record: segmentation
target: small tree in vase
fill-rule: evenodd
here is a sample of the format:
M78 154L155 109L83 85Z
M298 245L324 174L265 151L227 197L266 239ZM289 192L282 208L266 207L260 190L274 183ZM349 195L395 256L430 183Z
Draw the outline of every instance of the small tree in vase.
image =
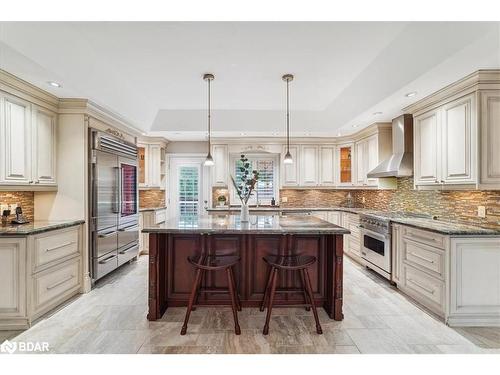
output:
M238 161L239 176L236 181L232 175L231 179L236 192L241 202L241 222L248 222L249 218L249 211L248 202L250 197L255 189L257 182L259 178L259 174L257 170L252 170L251 165L245 155L241 155Z

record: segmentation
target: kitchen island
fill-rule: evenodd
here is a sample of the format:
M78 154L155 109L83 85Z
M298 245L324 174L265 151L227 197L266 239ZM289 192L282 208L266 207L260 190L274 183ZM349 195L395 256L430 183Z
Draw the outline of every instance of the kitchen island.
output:
M262 301L269 271L263 257L267 255L291 255L300 254L316 256L317 262L310 268L310 274L316 306L322 306L332 319L342 320L343 262L343 234L349 234L348 230L315 217L308 216L250 215L249 223L241 223L239 215L223 215L188 216L169 219L164 223L156 227L143 228L143 233L149 233L149 320L160 319L168 307L186 306L194 280L195 272L186 257L203 252L209 254L239 254L240 262L235 269L236 283L243 307L258 307ZM226 293L218 292L219 288L225 291L227 287L225 274L208 272L201 285L214 291L201 295L198 304L213 305L229 304L229 297ZM290 273L283 273L278 281L280 288L292 289L290 293L276 295L276 305L294 305L303 303L303 294L300 288L300 276Z

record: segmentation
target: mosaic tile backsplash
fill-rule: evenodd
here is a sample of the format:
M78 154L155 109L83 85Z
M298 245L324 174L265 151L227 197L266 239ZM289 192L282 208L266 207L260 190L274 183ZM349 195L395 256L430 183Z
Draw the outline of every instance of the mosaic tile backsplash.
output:
M156 190L150 189L152 190L139 190L139 208L146 208L165 207L165 191L156 189Z
M7 204L9 205L13 204L17 204L21 206L23 211L23 215L30 221L33 221L34 217L34 192L0 192L0 204ZM15 216L15 212L11 212L9 219L10 222Z

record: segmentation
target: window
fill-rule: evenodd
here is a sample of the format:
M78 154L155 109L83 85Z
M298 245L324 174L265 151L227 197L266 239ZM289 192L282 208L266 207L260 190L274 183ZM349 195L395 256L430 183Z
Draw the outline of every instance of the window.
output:
M179 215L198 215L199 199L199 168L192 166L180 166L178 172L178 176L179 211Z
M278 201L278 173L277 169L278 161L278 156L262 155L245 155L249 160L252 170L257 170L259 173L259 179L255 190L249 200L249 204L254 205L257 203L257 195L260 204L265 205L270 205L273 197ZM240 155L234 155L231 157L232 175L238 184L241 178L240 165L241 167ZM230 188L231 194L231 204L240 205L240 200L231 182Z

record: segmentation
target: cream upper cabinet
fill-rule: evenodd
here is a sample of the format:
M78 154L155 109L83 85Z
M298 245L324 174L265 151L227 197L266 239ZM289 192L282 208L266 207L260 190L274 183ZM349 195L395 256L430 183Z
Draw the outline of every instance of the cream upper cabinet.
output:
M481 173L480 184L481 188L491 188L500 189L500 100L500 91L486 91L480 93L480 100L481 114L480 118L481 146Z
M442 156L441 179L444 184L455 184L476 183L476 166L477 160L476 153L477 141L476 137L477 129L477 123L475 119L476 111L475 112L476 105L475 94L472 94L446 104L442 109Z
M476 183L477 143L477 123L475 119L476 112L475 95L471 94L449 102L431 111L415 117L415 186L424 186L459 185Z
M355 147L356 181L356 186L378 186L378 178L368 178L367 174L379 164L379 140L378 135L373 135L356 143Z
M366 175L365 173L366 171L365 163L366 159L365 153L366 145L366 141L360 141L355 144L355 155L356 175L355 173L356 179L356 185L361 185L359 186L365 185Z
M284 164L283 160L287 150L285 145L281 154L281 182L282 186L287 187L299 186L299 162L300 164L299 155L299 146L294 145L290 145L289 151L292 156L293 160L293 164Z
M212 181L214 186L220 186L224 187L228 186L228 167L229 169L228 158L228 145L212 145L212 154L214 161L214 165L212 168Z
M335 146L331 145L325 145L319 147L319 184L322 186L331 186L335 185L335 164L336 150Z
M32 183L32 167L31 104L28 102L13 96L0 94L0 154L0 183L11 185L26 185Z
M34 183L44 185L56 185L56 164L57 114L34 105L32 118L33 124L32 131L33 153L35 157L33 159L33 170L32 174Z
M139 171L138 180L140 189L158 189L162 190L165 189L166 181L166 159L164 143L160 142L153 143L137 143L138 151L138 165Z
M312 145L302 145L300 149L300 185L305 186L318 186L319 184L318 172L319 168L319 162L318 158L319 150L318 146Z
M354 148L354 143L349 143L347 144L342 144L337 146L336 158L337 166L336 170L337 178L337 185L342 186L353 186L355 181L354 180L354 174L355 168L353 160Z
M416 188L429 189L467 189L500 190L500 115L500 69L494 70L480 70L413 104L403 110L414 115L414 180Z
M434 110L423 114L414 118L414 176L415 185L423 185L436 184L440 183L440 150L441 146L440 142L441 138L440 125L440 110Z

